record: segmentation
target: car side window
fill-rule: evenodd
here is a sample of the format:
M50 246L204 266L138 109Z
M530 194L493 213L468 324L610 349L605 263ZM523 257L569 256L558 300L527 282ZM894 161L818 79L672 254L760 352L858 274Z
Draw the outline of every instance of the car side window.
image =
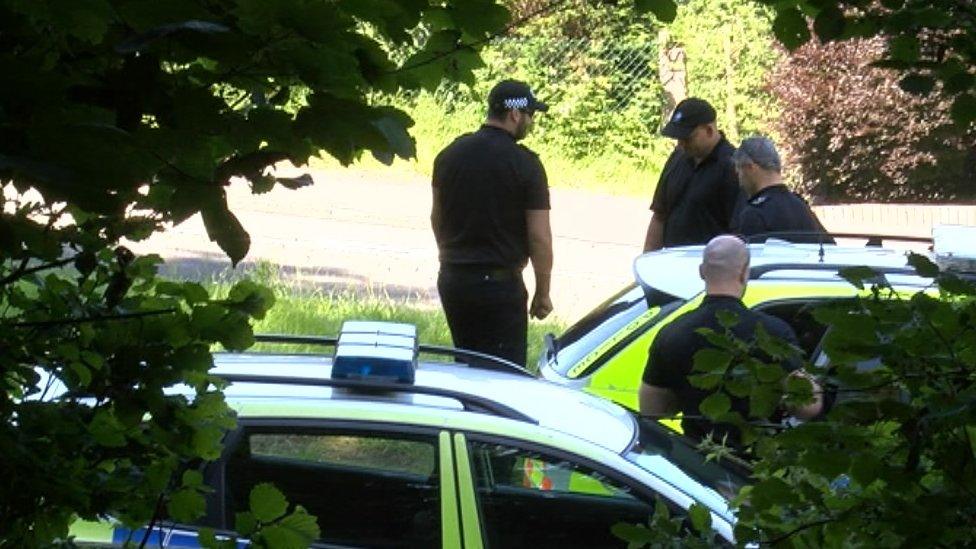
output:
M406 546L411 547L439 546L441 530L437 437L395 433L365 433L276 430L263 427L245 431L240 443L227 462L225 522L232 529L235 513L248 510L250 490L257 484L269 481L282 490L290 503L300 505L317 518L321 533L321 542L360 547Z
M488 547L601 547L626 545L611 534L611 527L620 522L646 524L654 507L625 484L609 478L591 468L562 457L552 456L493 442L468 441L483 528Z
M814 353L818 349L826 331L826 327L818 322L813 316L813 312L817 306L825 302L822 298L817 300L791 300L758 305L753 308L759 311L777 317L789 324L797 337L798 342L806 357L815 358Z

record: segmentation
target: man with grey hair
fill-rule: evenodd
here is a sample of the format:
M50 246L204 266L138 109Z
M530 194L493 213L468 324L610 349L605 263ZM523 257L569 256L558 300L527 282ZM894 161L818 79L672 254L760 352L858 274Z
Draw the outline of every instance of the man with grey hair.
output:
M730 424L715 424L701 418L700 405L711 392L692 386L688 379L693 370L694 356L698 351L711 347L706 338L698 332L700 328L708 328L719 333L725 332L717 317L723 311L735 315L738 321L730 330L736 338L748 341L755 340L757 326L761 324L768 334L798 346L796 335L790 326L778 318L746 308L741 299L749 278L749 250L742 240L733 235L721 235L712 239L705 247L699 273L705 284L705 297L697 308L682 315L660 330L651 345L639 392L639 406L642 415L662 416L682 412L682 427L685 435L701 440L710 435L717 440L724 440L731 447L739 447L739 430ZM822 404L819 387L813 383L815 398L813 402L787 412L801 419L809 419L821 412ZM730 395L731 409L745 418L750 417L748 400ZM789 375L805 375L793 365L787 364L788 369L793 370Z
M774 144L769 138L758 136L745 139L731 157L740 184L748 197L733 224L733 229L753 243L765 241L765 236L750 238L759 235L767 235L794 242L833 242L819 235L826 232L820 222L805 201L787 188L782 179L782 162ZM782 233L777 236L768 233Z

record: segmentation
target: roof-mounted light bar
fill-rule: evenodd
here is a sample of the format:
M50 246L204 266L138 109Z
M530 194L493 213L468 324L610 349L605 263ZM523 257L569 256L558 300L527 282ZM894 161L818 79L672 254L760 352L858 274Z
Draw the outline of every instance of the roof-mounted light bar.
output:
M332 378L338 379L382 380L399 383L414 384L417 363L418 349L416 327L410 324L368 321L344 321L336 346L332 369Z

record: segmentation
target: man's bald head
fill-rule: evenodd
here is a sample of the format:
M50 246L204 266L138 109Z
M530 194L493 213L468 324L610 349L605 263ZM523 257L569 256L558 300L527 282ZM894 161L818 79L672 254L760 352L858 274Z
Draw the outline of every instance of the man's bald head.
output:
M734 295L738 298L743 293L748 277L748 269L750 257L748 249L744 242L736 236L728 235L721 235L714 238L706 245L700 270L700 275L706 284L706 293L713 294Z

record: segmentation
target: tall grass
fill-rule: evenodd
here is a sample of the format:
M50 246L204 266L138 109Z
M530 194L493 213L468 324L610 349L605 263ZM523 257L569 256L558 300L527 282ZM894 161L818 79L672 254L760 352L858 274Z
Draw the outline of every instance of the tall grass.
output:
M447 346L452 346L450 332L441 308L434 303L411 299L398 299L377 291L327 290L299 285L284 278L274 264L260 263L250 274L251 279L270 288L275 296L276 302L264 319L256 322L254 328L255 334L275 334L336 336L345 320L367 320L401 322L416 325L420 343ZM538 359L543 349L543 337L548 332L559 333L567 327L559 321L531 321L528 335L528 368L535 372ZM265 344L259 344L251 349L257 351L285 350L289 352L330 352L317 347ZM209 283L211 293L217 297L226 295L233 284L233 279L218 278Z

